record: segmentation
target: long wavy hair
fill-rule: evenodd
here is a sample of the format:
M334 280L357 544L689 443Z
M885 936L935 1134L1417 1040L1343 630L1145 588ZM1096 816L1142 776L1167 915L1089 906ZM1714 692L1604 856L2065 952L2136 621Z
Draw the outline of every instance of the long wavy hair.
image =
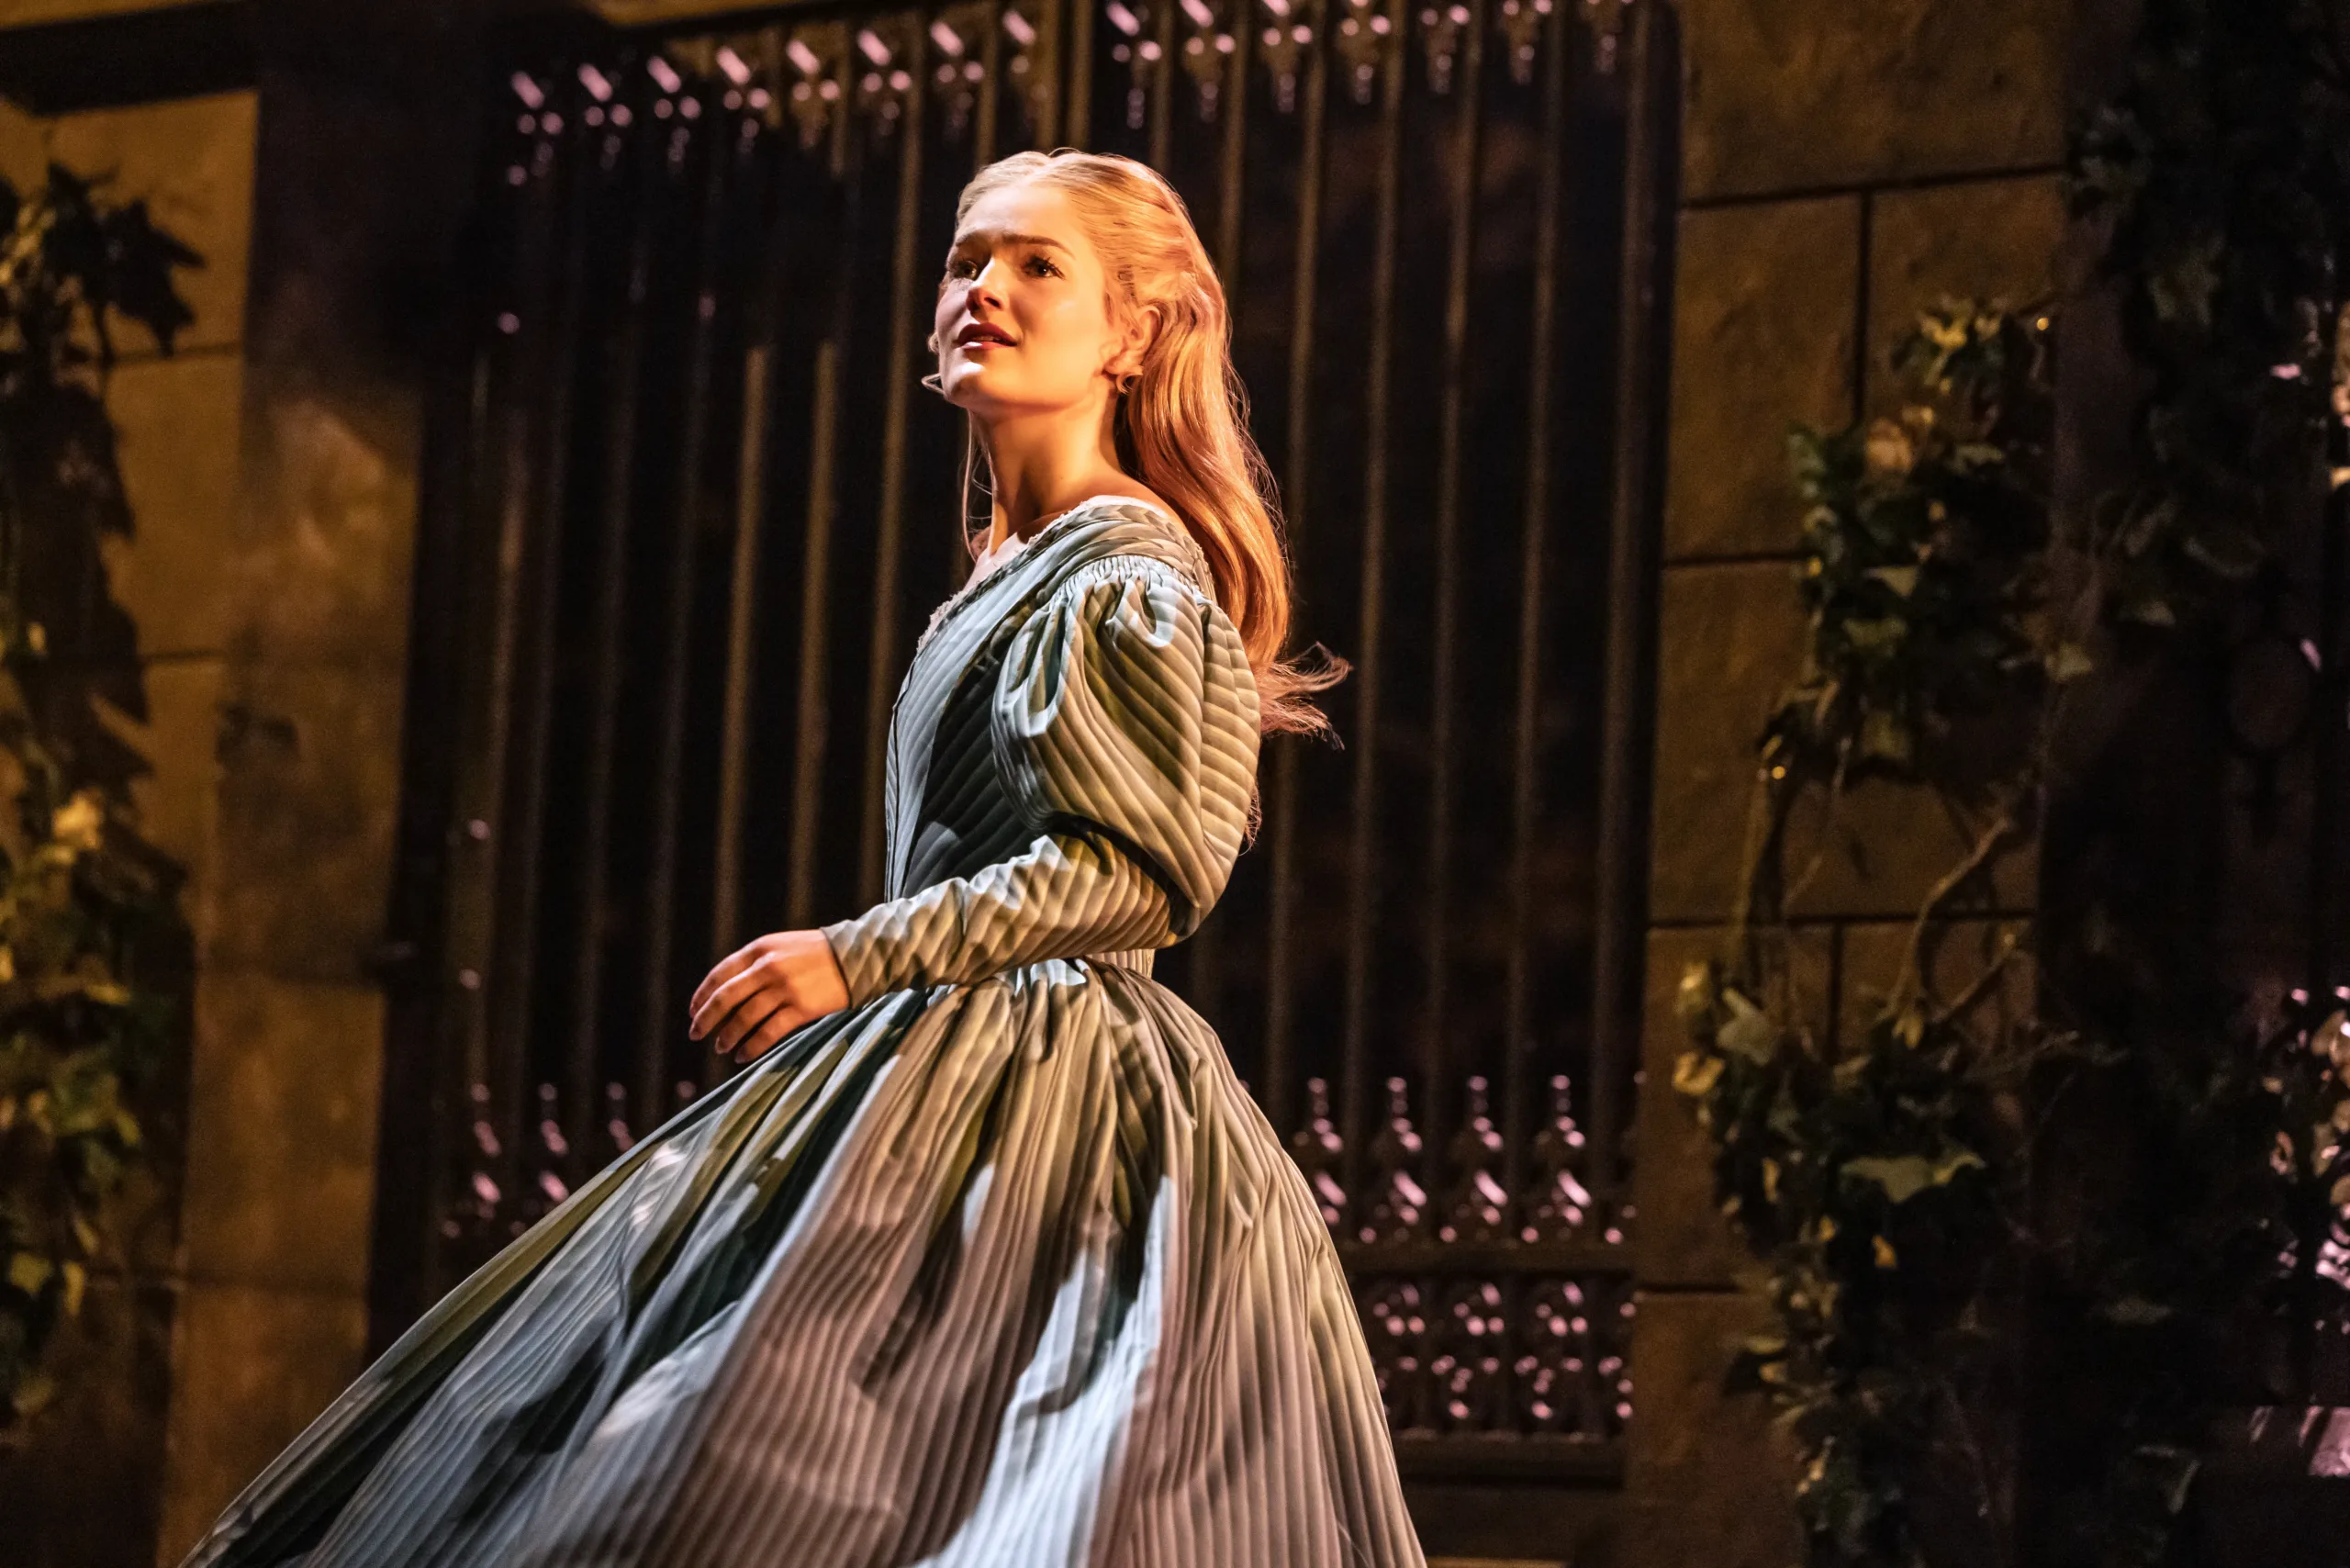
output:
M1327 734L1329 723L1309 696L1341 678L1348 666L1317 646L1310 665L1284 657L1292 613L1292 582L1270 470L1248 431L1247 393L1230 357L1230 315L1224 290L1181 197L1154 169L1128 157L1063 149L1018 152L985 166L964 186L956 214L958 230L972 206L991 190L1035 179L1063 190L1106 269L1113 323L1153 313L1157 319L1136 375L1116 397L1114 435L1120 465L1169 502L1208 560L1219 604L1238 629L1257 685L1264 732ZM973 482L985 459L974 422L968 428L963 481L963 515L969 532Z

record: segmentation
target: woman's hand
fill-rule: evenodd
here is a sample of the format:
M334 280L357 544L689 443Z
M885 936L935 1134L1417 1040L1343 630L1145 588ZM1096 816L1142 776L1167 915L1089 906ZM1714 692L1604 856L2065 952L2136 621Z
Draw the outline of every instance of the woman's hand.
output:
M743 1063L760 1056L794 1030L848 1005L846 984L829 943L819 930L797 930L761 935L716 965L701 982L689 1003L691 1038L700 1039L715 1031L712 1049Z

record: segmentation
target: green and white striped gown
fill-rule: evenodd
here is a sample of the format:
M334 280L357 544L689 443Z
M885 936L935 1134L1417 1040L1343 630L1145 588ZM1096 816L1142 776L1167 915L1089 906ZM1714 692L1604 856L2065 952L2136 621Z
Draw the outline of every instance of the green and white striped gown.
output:
M1420 1563L1365 1347L1337 1259L1303 1182L1201 1018L1149 977L1152 951L1191 933L1221 892L1241 845L1258 752L1257 697L1243 649L1190 536L1156 508L1100 496L1056 520L934 619L901 690L890 745L888 900L826 930L850 987L851 1006L801 1029L632 1148L430 1311L238 1498L188 1560L190 1565L772 1568L1416 1568Z

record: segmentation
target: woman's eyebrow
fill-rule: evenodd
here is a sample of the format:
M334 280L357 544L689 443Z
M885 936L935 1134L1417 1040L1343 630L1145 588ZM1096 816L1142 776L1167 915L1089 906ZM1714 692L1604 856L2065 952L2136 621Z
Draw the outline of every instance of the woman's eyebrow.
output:
M996 237L1003 242L1047 247L1068 251L1069 248L1058 241L1046 236L1020 233L1004 233ZM986 231L977 230L957 237L951 249L958 250L986 237Z

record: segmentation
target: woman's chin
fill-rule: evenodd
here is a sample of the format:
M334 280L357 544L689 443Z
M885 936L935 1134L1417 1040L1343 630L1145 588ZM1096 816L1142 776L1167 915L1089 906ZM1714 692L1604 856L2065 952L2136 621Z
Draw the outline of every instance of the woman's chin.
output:
M1039 398L1014 377L987 366L975 365L946 382L947 399L973 414L994 416L1028 412L1054 405L1050 399Z

